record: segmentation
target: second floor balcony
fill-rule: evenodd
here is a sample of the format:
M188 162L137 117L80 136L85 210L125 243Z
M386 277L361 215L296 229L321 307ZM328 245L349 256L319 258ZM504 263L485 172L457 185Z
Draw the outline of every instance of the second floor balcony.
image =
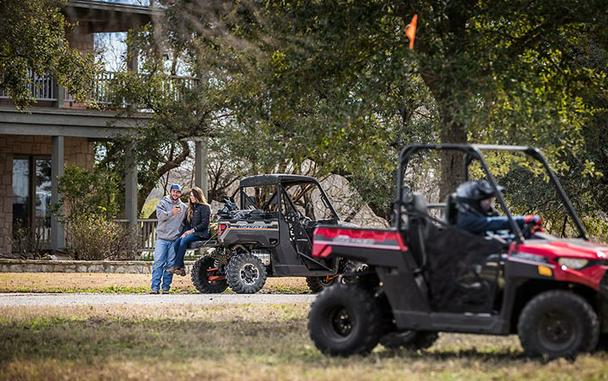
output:
M83 109L88 107L87 103L77 102L75 98L55 81L53 77L49 75L41 75L31 72L29 74L31 80L28 88L32 101L32 107L49 107ZM117 99L113 90L117 80L117 72L110 72L106 71L97 74L92 85L92 90L88 100L88 104L96 108L109 109L115 109L125 107L130 105L129 101L122 99ZM167 97L174 101L178 101L183 98L185 91L192 89L195 85L197 80L193 77L179 76L168 76L162 83L162 96ZM10 99L3 89L0 89L0 105L3 104L7 105L11 104ZM138 108L142 107L145 111L145 105L132 105Z

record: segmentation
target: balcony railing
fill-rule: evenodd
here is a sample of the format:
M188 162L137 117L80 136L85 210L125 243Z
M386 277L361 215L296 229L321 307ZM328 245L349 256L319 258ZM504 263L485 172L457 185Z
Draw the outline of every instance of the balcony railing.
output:
M149 0L96 0L97 2L106 3L119 4L128 5L149 6L150 6L151 1Z
M157 219L138 219L137 222L138 232L137 230L139 236L138 249L142 251L153 251L155 247L157 236L156 238ZM115 219L114 222L118 223L124 226L128 226L129 221L125 219Z
M64 102L58 107L71 107L77 104L73 96L65 91L63 88L59 87L54 78L49 75L39 75L30 71L28 75L30 76L30 83L28 86L29 93L34 101L39 102ZM97 104L109 106L113 103L113 97L111 84L116 78L117 72L102 72L96 75L92 88L91 100ZM182 89L192 89L196 82L196 78L175 76L169 78L162 83L162 89L163 95L175 101L179 101L183 99L184 94ZM9 98L4 90L0 88L0 98ZM129 102L122 101L119 106L126 106Z
M44 101L56 101L56 88L54 79L48 75L39 75L29 70L28 76L29 78L28 91L32 97L37 100ZM8 97L4 90L5 89L0 88L0 97L4 98Z

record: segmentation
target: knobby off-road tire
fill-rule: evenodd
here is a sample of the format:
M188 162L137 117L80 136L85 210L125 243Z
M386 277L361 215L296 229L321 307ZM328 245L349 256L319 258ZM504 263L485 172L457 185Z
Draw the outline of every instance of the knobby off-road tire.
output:
M226 268L226 276L228 285L235 293L242 294L252 294L257 292L264 286L267 276L265 267L259 258L247 253L240 253L235 255L230 259Z
M439 337L437 332L423 331L412 331L392 332L385 335L380 339L380 343L387 349L396 349L403 348L409 350L422 350L427 349L433 345Z
M599 334L599 323L597 315L590 305L580 296L572 292L558 290L541 293L529 301L520 314L518 329L519 338L526 354L531 357L537 357L541 356L549 359L561 357L572 358L581 352L590 352L597 346Z
M323 290L312 304L309 314L308 328L310 336L316 347L325 354L337 356L344 356L369 353L377 344L382 333L382 315L380 307L375 298L365 289L357 285L339 283Z
M227 281L225 280L209 281L208 276L209 276L208 269L217 267L216 260L210 256L203 256L194 263L191 274L192 282L197 290L202 293L222 293L228 286Z

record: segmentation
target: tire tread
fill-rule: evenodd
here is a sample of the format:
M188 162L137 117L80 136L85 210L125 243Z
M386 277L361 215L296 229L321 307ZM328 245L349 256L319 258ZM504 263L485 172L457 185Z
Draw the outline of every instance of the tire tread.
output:
M263 288L267 277L266 268L258 258L251 254L247 253L240 253L235 255L230 259L226 268L226 277L228 286L237 294L254 294ZM243 263L255 263L260 273L260 277L255 285L247 285L241 282L239 270Z
M317 348L323 353L335 356L346 356L355 354L359 354L363 355L369 353L378 344L382 331L382 323L383 321L381 311L377 302L367 290L360 286L356 285L335 284L324 289L312 304L309 314L308 330L311 338ZM365 319L364 326L364 334L357 337L352 344L347 347L342 347L332 346L333 343L322 333L321 325L327 323L320 317L316 316L319 308L333 300L331 299L341 299L346 300L358 309L358 313Z
M590 352L594 350L597 345L599 336L599 320L596 313L586 300L573 292L561 290L555 290L542 293L532 298L526 305L521 312L518 324L518 332L521 344L526 354L531 357L536 357L543 356L548 358L565 357L574 357L580 352ZM578 347L559 353L545 353L536 340L534 322L536 312L546 304L552 304L566 306L569 310L576 311L578 318L586 320L587 332L583 332L583 337Z
M191 273L191 277L193 284L197 290L201 293L222 293L228 286L226 281L218 282L214 285L210 284L202 279L203 275L206 275L206 270L208 267L208 262L214 260L214 258L209 256L203 256L196 261L193 265Z

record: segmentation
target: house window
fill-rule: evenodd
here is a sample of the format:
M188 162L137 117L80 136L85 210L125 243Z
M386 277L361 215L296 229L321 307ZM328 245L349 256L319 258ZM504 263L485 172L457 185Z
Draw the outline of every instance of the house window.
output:
M18 157L13 160L12 203L13 251L18 252L43 249L47 248L50 241L51 187L51 160L46 157L30 157Z

